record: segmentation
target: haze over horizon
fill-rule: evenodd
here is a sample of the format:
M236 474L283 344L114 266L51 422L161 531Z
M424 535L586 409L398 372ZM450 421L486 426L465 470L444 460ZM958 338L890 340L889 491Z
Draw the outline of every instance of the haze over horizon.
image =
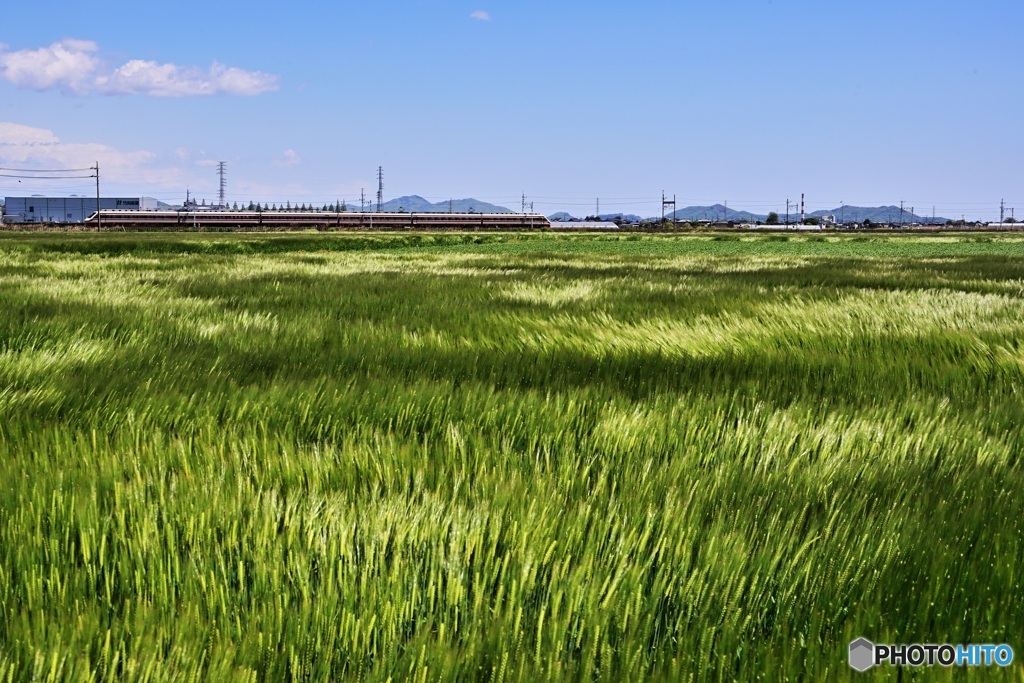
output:
M808 212L846 205L875 206L905 203L923 213L994 221L1001 201L1024 212L1024 133L1019 122L1024 96L1018 87L1022 40L1011 33L1024 20L1024 5L1007 1L868 2L835 7L803 0L740 0L725 3L476 1L438 4L419 1L303 6L268 3L105 3L100 7L43 0L7 6L0 32L0 169L80 168L100 161L104 195L145 195L180 204L187 188L208 202L217 196L216 161L228 162L228 201L358 204L361 189L375 196L377 166L384 166L385 199L416 194L433 201L470 197L518 210L523 192L539 213L593 214L598 197L602 213L658 215L663 189L682 206L727 203L732 208L765 215L806 194ZM90 193L88 178L44 182L0 176L0 195Z

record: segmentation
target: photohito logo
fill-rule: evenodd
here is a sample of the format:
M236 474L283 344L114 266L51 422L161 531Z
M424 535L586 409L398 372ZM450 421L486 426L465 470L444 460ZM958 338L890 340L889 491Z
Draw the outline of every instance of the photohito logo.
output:
M940 665L944 667L958 666L963 667L973 667L994 666L1007 667L1012 664L1014 657L1013 649L1008 645L976 644L959 645L945 644L927 644L887 645L875 644L862 637L850 642L848 660L850 667L860 672L882 665L897 666L929 666Z

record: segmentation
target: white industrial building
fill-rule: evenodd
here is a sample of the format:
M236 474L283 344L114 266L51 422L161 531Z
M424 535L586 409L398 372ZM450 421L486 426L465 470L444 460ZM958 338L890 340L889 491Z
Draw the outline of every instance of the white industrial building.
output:
M6 197L3 220L7 223L81 223L97 211L97 199L93 197L76 196L62 197L30 196L32 197ZM98 206L104 210L128 209L133 210L155 210L159 208L157 199L149 197L132 197L128 198L100 197Z

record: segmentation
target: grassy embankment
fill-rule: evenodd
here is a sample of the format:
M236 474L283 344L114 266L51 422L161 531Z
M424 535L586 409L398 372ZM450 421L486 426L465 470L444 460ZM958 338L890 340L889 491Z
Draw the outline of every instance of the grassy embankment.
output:
M1020 654L1007 679L1021 678L1024 652L1024 472L1024 241L1013 237L665 237L350 235L35 235L0 239L0 679L247 680L592 680L821 680L847 677L846 646L857 635L883 642L1010 642Z

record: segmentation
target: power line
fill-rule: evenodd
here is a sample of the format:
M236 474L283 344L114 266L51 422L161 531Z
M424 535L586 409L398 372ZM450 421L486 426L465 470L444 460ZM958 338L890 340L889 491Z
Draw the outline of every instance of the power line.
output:
M91 178L95 177L93 175L57 176L43 176L21 175L0 174L0 177L11 178L41 180L61 180L70 179Z
M58 173L81 172L94 170L94 167L67 169L26 169L8 168L0 167L0 171L16 172L23 173Z

